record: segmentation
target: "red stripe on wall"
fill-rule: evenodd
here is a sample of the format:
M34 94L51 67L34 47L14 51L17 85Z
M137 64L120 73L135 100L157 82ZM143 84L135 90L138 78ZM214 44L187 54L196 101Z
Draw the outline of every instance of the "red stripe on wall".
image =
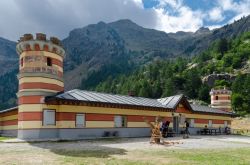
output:
M56 120L59 121L64 121L62 120L69 121L75 121L76 117L76 114L78 113L68 112L57 112L56 115Z
M192 112L183 107L179 107L176 109L176 113L190 113Z
M44 96L22 96L20 97L19 97L18 102L19 106L21 104L34 104L41 103L42 99L43 101Z
M63 91L64 89L64 88L60 86L55 84L43 83L38 82L34 82L32 83L23 83L19 85L19 90L24 89L38 89L36 88L41 89L46 89L59 91Z
M127 116L127 121L130 122L144 122L144 116L145 118L145 119L151 122L154 122L155 120L155 116L146 116L134 115L131 115Z
M196 123L200 123L205 124L203 123L208 124L209 120L207 119L194 119L195 124Z
M86 121L114 121L114 115L110 114L85 114Z
M21 121L41 121L43 118L43 113L41 112L20 112L18 115L18 120Z
M215 124L224 124L224 120L212 120L212 123Z
M14 120L2 121L0 122L0 126L6 126L13 125L17 125L18 124L18 120L16 119Z
M58 60L59 59L52 58L52 64L59 65L57 66L63 67L62 61Z

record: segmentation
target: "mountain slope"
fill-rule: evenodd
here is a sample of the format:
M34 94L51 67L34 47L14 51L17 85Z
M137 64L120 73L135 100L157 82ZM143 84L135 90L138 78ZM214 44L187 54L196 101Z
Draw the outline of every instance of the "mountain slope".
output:
M211 44L209 49L191 59L179 58L175 60L160 60L143 67L128 75L122 74L113 79L108 78L108 79L98 85L95 90L105 92L124 94L131 92L135 95L144 97L157 98L169 96L181 93L183 93L191 99L199 99L209 103L209 92L212 87L222 87L226 86L231 88L233 90L232 101L234 110L241 114L250 113L250 95L248 90L250 89L250 32L247 32L242 35L234 39L221 39ZM235 76L235 80L230 82L225 80L217 79L211 88L204 81L202 84L202 77L209 75L212 73L227 73Z
M65 89L67 90L75 88L90 89L94 89L99 83L104 81L107 79L112 79L116 77L120 74L127 74L132 72L138 68L154 61L161 60L170 59L182 56L187 57L199 54L208 48L212 42L224 37L225 38L237 36L246 31L249 31L250 23L249 24L250 16L248 16L231 24L215 30L210 31L205 28L201 28L194 33L190 32L165 33L165 32L144 28L128 20L122 20L111 23L107 23L101 22L97 24L93 24L85 27L73 30L69 34L69 36L62 41L67 55L64 63L65 77ZM18 70L18 57L15 51L15 42L0 38L0 75L5 76L5 78L0 77L0 84L2 81L2 88L9 88L8 84L14 88L16 81L11 81L7 84L3 80L9 78L12 80L15 78ZM4 97L5 93L0 93L0 97ZM11 94L14 96L15 92ZM9 74L6 72L12 72Z
M6 73L7 72L11 71L15 68L17 68L18 61L18 57L16 53L16 48L15 50L16 43L0 37L0 67L1 73L0 71L0 76Z

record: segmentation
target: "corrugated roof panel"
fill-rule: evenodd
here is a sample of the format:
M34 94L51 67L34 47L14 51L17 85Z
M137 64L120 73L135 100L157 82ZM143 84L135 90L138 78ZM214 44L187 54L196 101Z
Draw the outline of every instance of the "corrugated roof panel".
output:
M68 99L72 100L76 99L76 98L68 94L69 93L65 93L62 95L57 96L64 99Z
M95 100L91 98L87 98L80 95L75 92L70 92L69 94L74 97L78 100L85 101L93 101Z
M180 99L181 97L179 94L178 96L174 96L167 105L167 107L172 108L174 108Z
M199 105L191 104L191 106L194 111L201 112L214 113L227 114L231 114L233 113L223 111L218 109L213 108L206 106Z
M110 102L106 100L105 101L104 97L102 97L99 95L97 95L92 92L80 91L80 90L76 92L78 93L84 97L85 97L92 100L92 101L99 102L104 102L102 103Z

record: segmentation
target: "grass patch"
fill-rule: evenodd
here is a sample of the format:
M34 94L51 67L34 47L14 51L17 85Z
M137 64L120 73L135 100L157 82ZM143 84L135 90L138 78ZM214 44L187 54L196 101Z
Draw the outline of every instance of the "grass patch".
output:
M174 159L174 162L169 163L171 164L184 164L182 163L189 164L199 164L214 165L219 164L217 165L224 164L224 165L231 164L250 164L250 156L249 158L250 152L250 148L239 148L237 149L226 149L206 150L205 149L199 150L170 150L163 152L164 151L152 152L146 152L145 156L146 155L152 155L168 159Z
M123 150L94 150L86 151L88 150L76 151L71 151L59 150L53 153L61 155L61 158L57 161L61 161L65 164L97 164L126 165L134 164L139 165L151 165L160 164L183 165L183 164L190 165L197 164L216 165L220 165L235 164L233 165L241 164L246 165L250 164L250 148L241 148L239 149L227 149L205 150L206 149L198 150L171 150L167 149L161 150L138 150L128 151L124 152Z
M0 141L9 140L9 139L13 139L13 137L6 137L0 136Z

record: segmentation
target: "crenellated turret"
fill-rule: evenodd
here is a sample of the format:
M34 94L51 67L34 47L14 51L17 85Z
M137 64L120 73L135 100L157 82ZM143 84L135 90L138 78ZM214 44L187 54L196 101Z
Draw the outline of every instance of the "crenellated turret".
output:
M19 55L19 72L18 76L19 82L19 89L17 94L18 98L18 136L23 139L23 134L24 130L32 128L41 128L42 124L41 120L42 116L41 113L47 106L44 102L44 97L54 95L59 92L64 91L63 72L63 60L65 56L65 52L61 44L60 40L55 37L50 37L49 41L46 39L46 35L41 33L37 33L35 39L32 34L26 34L21 37L16 47L17 52Z
M17 51L20 56L19 73L18 77L19 79L19 91L17 95L19 98L19 104L27 103L33 102L34 98L38 96L40 97L52 95L56 93L64 90L63 75L63 59L65 55L65 52L61 45L60 40L55 37L50 37L50 41L46 39L46 35L41 33L37 33L35 40L32 34L26 34L22 37L20 39L16 47ZM29 99L22 98L24 97L29 97Z
M217 88L219 89L215 88L211 89L210 93L211 97L211 107L214 108L215 108L226 111L231 112L231 97L232 91L229 90L224 87L225 88Z

